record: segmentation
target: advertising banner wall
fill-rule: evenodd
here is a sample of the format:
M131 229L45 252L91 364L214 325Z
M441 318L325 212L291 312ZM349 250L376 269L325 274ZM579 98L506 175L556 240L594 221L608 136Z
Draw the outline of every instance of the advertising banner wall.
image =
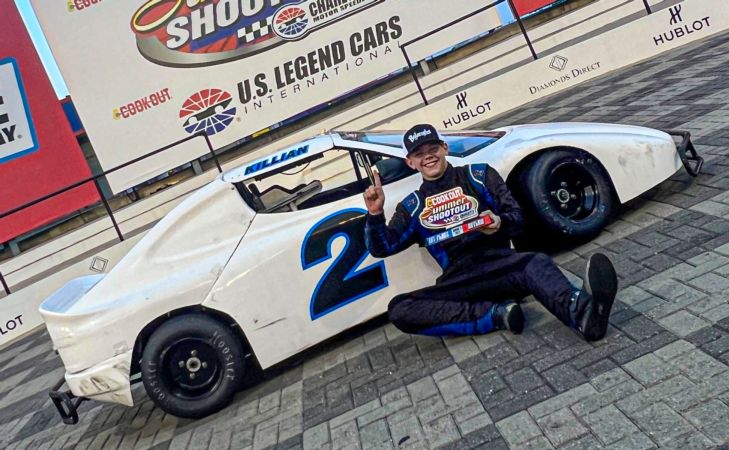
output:
M219 148L374 81L406 66L399 44L419 36L489 4L471 0L243 0L85 0L61 1L31 0L103 168L108 169L200 131L210 134L215 148ZM498 13L496 7L407 48L413 62L501 25ZM164 161L144 162L111 175L108 180L115 192L187 161L173 150L165 153ZM205 146L198 146L198 156L206 152Z
M90 176L90 172L82 153L19 14L12 0L0 0L0 9L2 13L2 25L0 29L0 214ZM0 244L97 201L98 195L92 183L0 220Z
M556 2L558 0L514 0L514 5L519 15L523 16L544 7Z
M45 299L72 279L83 276L108 273L131 248L143 238L144 232L129 239L105 249L76 263L71 266L47 276L30 286L3 298L0 302L0 348L43 325L43 321L38 310L39 306Z
M401 115L381 126L390 129L406 129L414 123L429 122L444 130L469 129L482 122L535 100L557 93L618 69L623 68L692 42L729 29L729 3L710 0L685 0L674 5L554 53L547 55L505 74L487 80L407 115ZM626 51L624 46L629 45L630 51ZM624 45L615 45L616 41Z

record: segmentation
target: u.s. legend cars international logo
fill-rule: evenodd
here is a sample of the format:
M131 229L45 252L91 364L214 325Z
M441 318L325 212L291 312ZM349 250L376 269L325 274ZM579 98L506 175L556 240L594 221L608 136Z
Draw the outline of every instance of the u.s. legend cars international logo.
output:
M210 136L214 135L224 130L232 123L235 118L237 110L235 106L231 106L232 100L231 94L225 91L218 89L205 89L193 95L185 101L180 112L180 118L184 120L183 127L188 133L193 134L203 131Z
M38 150L38 143L25 92L16 60L12 58L0 59L0 163L15 159Z
M423 226L428 229L442 229L458 225L468 220L478 216L478 201L473 197L465 195L461 187L457 187L453 189L425 198L425 208L419 216L420 221Z
M132 29L136 36L138 49L144 57L157 64L176 67L194 67L215 65L247 57L266 50L290 40L302 39L310 33L386 0L173 0L147 0L134 14L131 21Z

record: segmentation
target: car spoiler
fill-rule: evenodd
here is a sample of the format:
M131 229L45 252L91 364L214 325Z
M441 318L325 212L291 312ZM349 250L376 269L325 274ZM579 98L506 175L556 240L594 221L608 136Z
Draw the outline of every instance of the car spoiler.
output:
M52 401L59 413L64 423L68 425L74 425L78 423L79 419L77 411L82 402L88 400L86 397L76 397L70 390L64 391L60 391L61 388L66 382L65 378L61 378L49 391L49 395Z
M663 130L668 134L672 136L678 137L682 140L676 144L676 150L688 174L693 177L697 177L702 169L705 160L700 156L698 154L691 140L691 135L689 131Z

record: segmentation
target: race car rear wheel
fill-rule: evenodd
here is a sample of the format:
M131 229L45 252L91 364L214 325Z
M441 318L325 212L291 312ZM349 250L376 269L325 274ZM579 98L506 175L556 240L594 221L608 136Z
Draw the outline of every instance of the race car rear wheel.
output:
M539 234L545 233L558 236L570 242L580 242L597 236L609 221L616 207L615 196L611 181L606 171L594 157L585 152L576 150L553 150L540 155L524 173L522 195L526 201L528 210L528 217L531 221L529 232Z
M218 411L228 405L241 384L244 373L244 348L239 338L231 331L230 327L213 318L200 314L176 317L163 324L153 333L143 351L141 365L142 378L146 391L158 407L166 412L179 417L192 418L200 418Z

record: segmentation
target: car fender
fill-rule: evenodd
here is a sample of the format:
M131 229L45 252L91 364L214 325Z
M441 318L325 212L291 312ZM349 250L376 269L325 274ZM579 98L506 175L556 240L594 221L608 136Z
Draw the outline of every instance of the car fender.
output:
M179 308L201 304L220 275L240 242L255 214L247 207L233 185L218 179L190 196L164 218L104 277L89 290L74 298L63 294L63 288L44 302L40 309L54 343L69 373L79 372L132 349L140 331L156 318Z
M619 199L623 203L634 198L668 178L681 168L682 164L672 137L664 132L648 128L622 125L567 123L517 126L499 129L508 132L500 141L468 158L468 163L487 161L506 179L518 164L536 153L555 148L569 148L582 150L594 156L608 172Z

